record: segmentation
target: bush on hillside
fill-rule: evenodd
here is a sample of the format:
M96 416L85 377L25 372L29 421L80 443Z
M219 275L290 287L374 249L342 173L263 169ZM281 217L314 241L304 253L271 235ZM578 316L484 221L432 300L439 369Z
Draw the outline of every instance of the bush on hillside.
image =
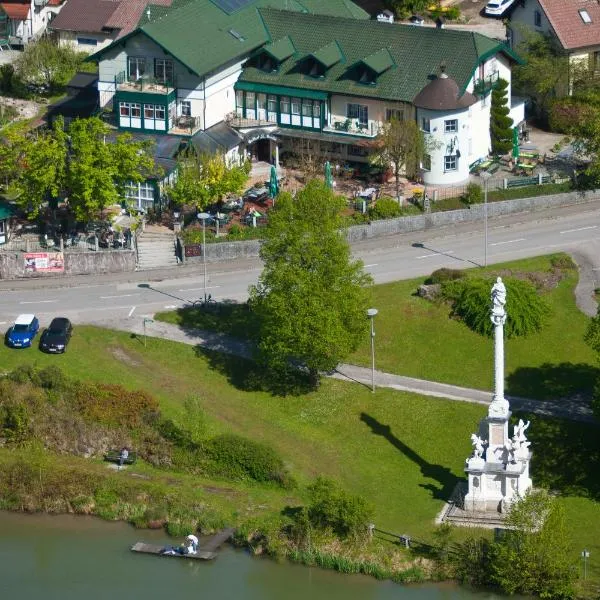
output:
M490 317L490 291L493 284L493 280L478 278L469 278L447 282L442 286L442 293L444 298L452 303L452 314L460 319L471 329L477 333L491 337L494 330ZM509 278L503 280L507 290L507 304L506 309L508 316L504 329L507 338L526 336L537 332L541 330L547 319L550 309L547 303L536 291L535 287L530 282Z
M363 497L350 495L335 482L320 476L308 489L310 497L310 503L307 508L306 515L311 525L317 529L330 530L341 538L360 538L366 535L367 525L373 517L373 508Z
M286 469L282 460L272 447L235 434L222 434L203 443L202 448L209 461L207 468L212 474L233 479L250 479L260 482L273 482L284 487L294 487L294 482Z
M464 278L465 276L465 272L460 270L448 268L441 268L432 272L430 276L424 282L426 285L441 284L446 282Z

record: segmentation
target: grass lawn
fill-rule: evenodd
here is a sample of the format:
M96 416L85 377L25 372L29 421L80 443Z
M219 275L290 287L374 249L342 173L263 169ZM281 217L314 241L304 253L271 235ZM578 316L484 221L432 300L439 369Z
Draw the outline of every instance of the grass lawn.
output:
M427 301L416 296L415 292L425 278L374 286L372 305L380 309L376 319L376 365L379 370L436 381L481 389L493 389L493 341L473 332L460 321L451 318L449 305ZM582 341L589 319L575 306L574 289L577 283L577 271L567 271L560 284L543 294L553 311L543 331L525 338L505 340L507 393L530 398L553 399L579 394L590 395L598 370L594 352ZM195 309L158 313L156 319L187 327L219 330L238 337L246 337L254 324L245 305L225 305L217 312L205 312ZM468 276L490 275L505 271L547 273L551 270L550 257L546 256L502 264L487 269L467 270ZM366 328L364 342L345 362L367 366L371 364L370 339Z
M146 389L157 397L165 414L183 420L182 403L187 396L199 397L212 433L231 431L268 443L277 448L301 486L292 492L267 486L233 483L156 470L142 463L130 470L150 477L156 485L177 490L186 498L199 500L238 520L255 514L262 515L302 501L304 484L320 473L340 481L345 488L368 498L375 505L375 523L382 529L428 541L434 528L433 520L458 479L463 478L464 461L471 449L469 436L485 413L484 407L380 389L374 395L364 386L326 379L318 391L302 396L279 397L248 388L248 363L239 359L211 354L183 344L149 338L147 348L129 334L89 327L78 327L66 355L49 357L33 349L21 351L0 348L0 357L5 371L26 363L59 365L70 375L84 379L120 383L128 387ZM596 533L600 528L600 478L600 437L592 426L532 417L531 435L535 456L532 468L534 482L562 492L577 551L586 546L596 555L600 550ZM106 468L91 459L60 459L87 463L90 469L106 474ZM470 532L461 529L455 534L460 540ZM0 449L0 461L6 460L9 451ZM600 579L600 572L590 567L590 574ZM114 472L114 478L128 475Z

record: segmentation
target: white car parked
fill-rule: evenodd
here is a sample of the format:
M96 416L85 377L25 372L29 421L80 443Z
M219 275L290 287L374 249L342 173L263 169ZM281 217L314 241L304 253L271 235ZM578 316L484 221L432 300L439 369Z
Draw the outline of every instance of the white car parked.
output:
M508 8L514 4L516 0L492 0L485 6L485 14L491 16L501 16L505 13Z

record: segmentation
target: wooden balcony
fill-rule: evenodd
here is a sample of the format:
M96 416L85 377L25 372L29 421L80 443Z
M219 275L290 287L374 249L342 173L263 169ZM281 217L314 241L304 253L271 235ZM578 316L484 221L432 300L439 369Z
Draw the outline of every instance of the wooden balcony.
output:
M241 117L237 115L231 115L227 117L226 121L232 128L237 129L253 128L274 127L278 125L276 121L271 121L264 119L252 119Z

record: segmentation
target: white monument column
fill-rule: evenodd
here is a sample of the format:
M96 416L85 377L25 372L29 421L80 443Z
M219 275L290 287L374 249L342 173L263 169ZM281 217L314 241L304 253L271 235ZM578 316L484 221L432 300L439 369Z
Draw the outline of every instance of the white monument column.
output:
M480 423L480 435L472 433L473 454L466 462L465 470L468 475L468 492L464 499L464 510L468 511L492 513L502 512L513 502L523 495L532 485L529 475L529 462L531 458L530 443L524 434L529 425L521 420L515 428L513 438L509 438L508 427L510 415L509 404L504 395L504 325L507 319L506 306L506 287L499 276L491 291L491 300L492 304L490 317L494 327L494 394L488 410L488 416ZM487 436L487 440L480 436Z

